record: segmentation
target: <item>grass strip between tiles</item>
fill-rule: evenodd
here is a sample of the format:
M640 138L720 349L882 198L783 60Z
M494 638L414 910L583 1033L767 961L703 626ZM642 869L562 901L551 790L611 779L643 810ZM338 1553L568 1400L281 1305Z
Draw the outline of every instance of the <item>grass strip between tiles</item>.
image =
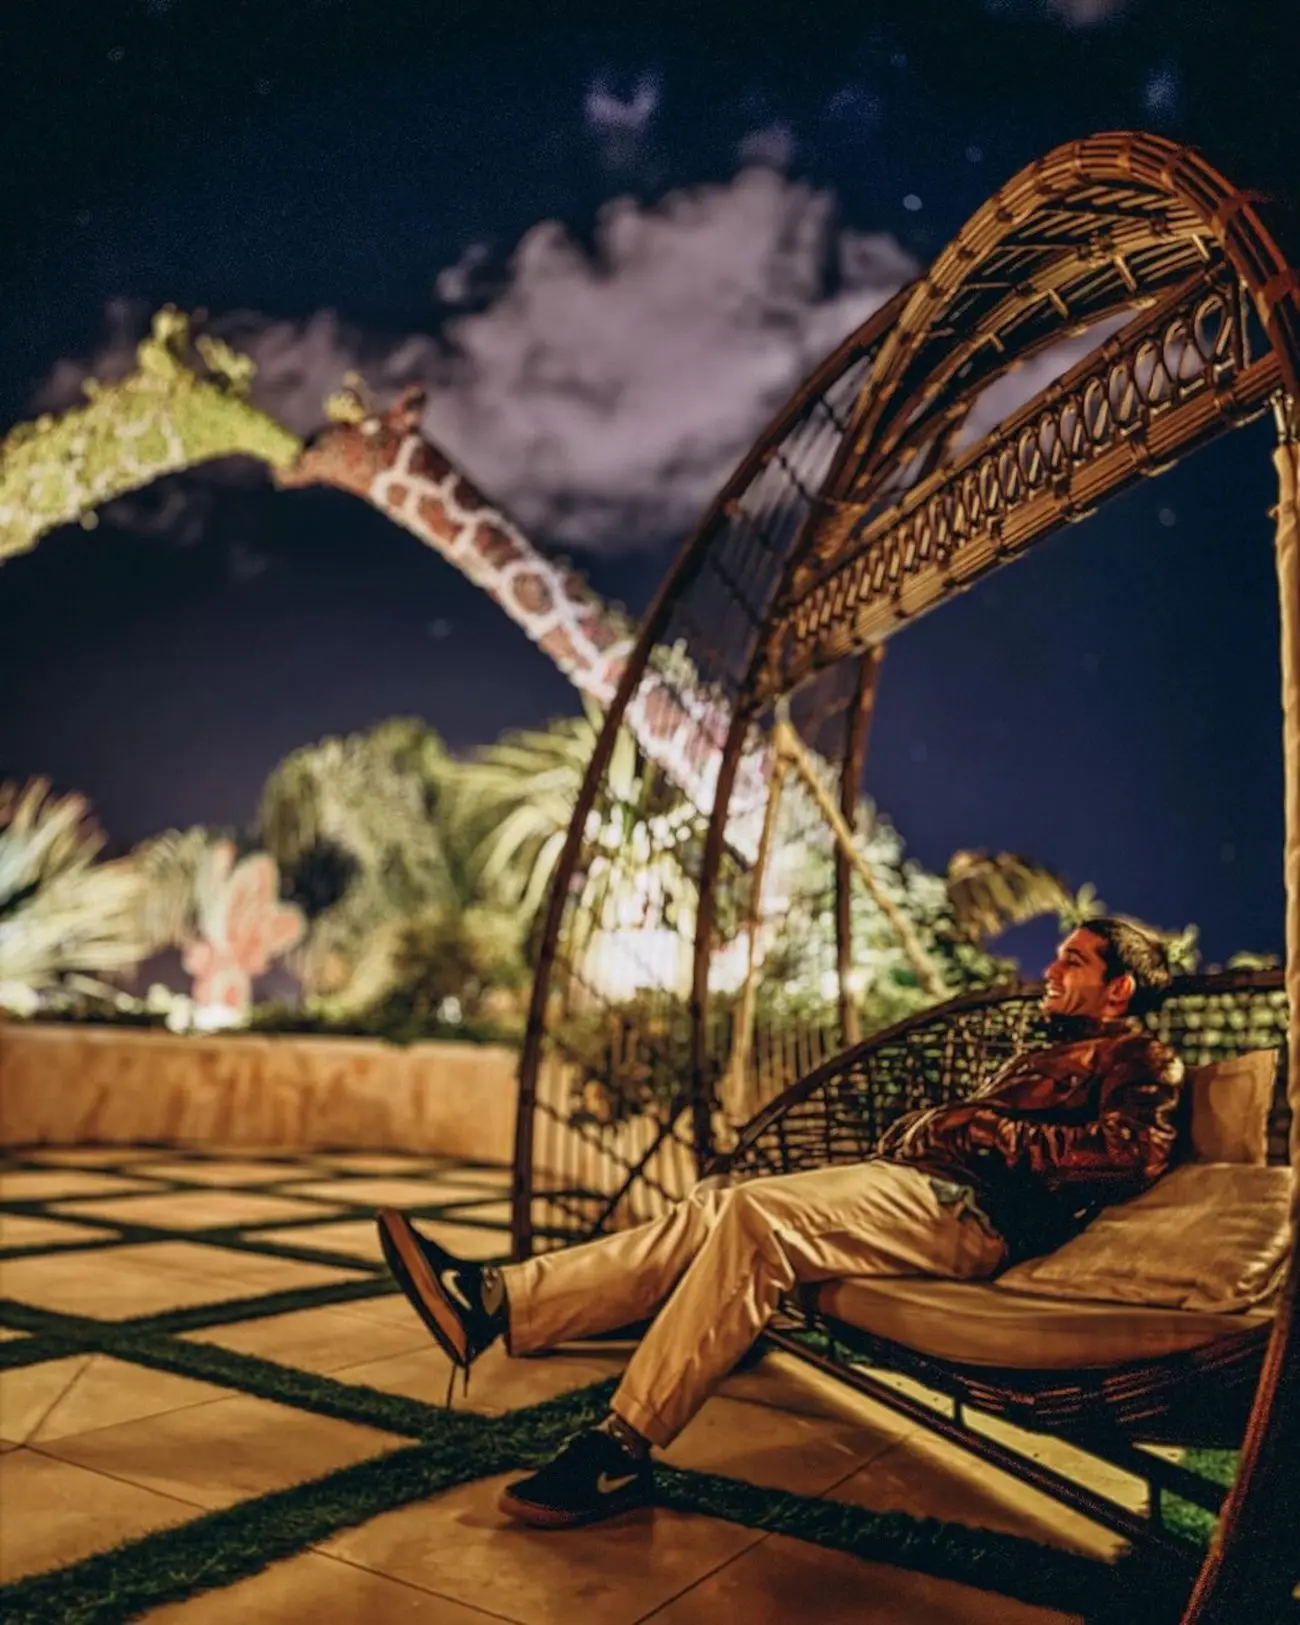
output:
M616 1386L612 1379L497 1418L459 1412L202 1343L194 1343L142 1326L32 1311L26 1317L51 1329L39 1340L69 1354L91 1350L342 1420L421 1440L422 1444L152 1536L107 1553L0 1590L0 1615L7 1621L123 1621L162 1603L233 1583L346 1527L467 1481L543 1461L575 1430L601 1417ZM1070 1604L1077 1611L1105 1600L1116 1580L1106 1565L1015 1537L757 1488L726 1477L658 1468L660 1503L993 1590L1029 1603Z
M0 1588L0 1614L8 1625L109 1625L247 1578L342 1531L477 1478L538 1464L575 1430L602 1415L614 1385L609 1381L497 1418L439 1412L423 1442L150 1535L74 1564ZM888 1514L752 1486L716 1475L659 1468L656 1501L667 1507L710 1515L851 1554L981 1586L1022 1600L1081 1610L1106 1603L1115 1584L1114 1572L1098 1561L1044 1547L1024 1539L896 1513ZM556 1540L599 1540L599 1530L554 1534Z
M175 1336L181 1332L380 1296L372 1265L352 1257L345 1262L368 1273L365 1279L240 1298L118 1322L94 1320L0 1300L0 1323L30 1334L27 1340L0 1344L0 1369L92 1351L421 1441L412 1447L237 1506L0 1590L0 1616L7 1622L128 1621L153 1607L233 1583L338 1531L470 1480L544 1461L573 1431L603 1414L615 1384L604 1382L498 1418L458 1412ZM1013 1536L762 1489L722 1476L658 1468L658 1503L1004 1593L1022 1601L1086 1612L1089 1619L1124 1619L1139 1585L1150 1625L1165 1618L1158 1595L1167 1595L1171 1621L1186 1590L1185 1574L1157 1575L1149 1565L1114 1567ZM127 1226L118 1241L209 1240L203 1232ZM1230 1481L1232 1452L1198 1452L1197 1469L1220 1482ZM221 1233L226 1249L300 1258L298 1251Z
M1087 1619L1122 1619L1132 1625L1132 1617L1114 1609L1131 1605L1136 1594L1150 1601L1150 1611L1142 1614L1144 1625L1160 1625L1178 1618L1191 1584L1193 1565L1173 1564L1163 1569L1146 1558L1112 1564L1013 1535L896 1512L876 1512L850 1503L765 1489L718 1475L660 1467L656 1469L656 1503L677 1510L709 1515L855 1556L860 1559L913 1570L1012 1597L1024 1603L1084 1614Z

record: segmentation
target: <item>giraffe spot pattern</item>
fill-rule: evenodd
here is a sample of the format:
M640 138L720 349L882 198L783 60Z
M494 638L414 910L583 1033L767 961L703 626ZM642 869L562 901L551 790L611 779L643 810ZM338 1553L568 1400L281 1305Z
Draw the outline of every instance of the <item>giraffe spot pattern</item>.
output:
M623 635L620 629L615 626L597 609L576 616L576 628L593 647L602 652L621 640Z
M462 475L458 475L452 489L451 500L461 508L468 511L484 509L490 505L481 491Z
M540 648L563 669L575 667L580 664L579 654L568 631L563 627L556 627L540 639Z
M450 518L442 502L432 496L422 496L417 503L417 514L420 522L433 537L442 542L450 543L456 540L458 533L458 528Z
M492 523L481 523L478 527L474 540L475 551L490 567L499 568L525 557L523 548L502 529Z
M551 587L539 573L531 571L520 573L513 582L514 596L525 612L531 615L546 615L552 611L555 601ZM547 648L545 640L542 648Z
M409 449L406 465L415 478L437 482L442 481L451 470L451 464L432 445L420 439ZM482 506L481 500L470 505L475 506Z

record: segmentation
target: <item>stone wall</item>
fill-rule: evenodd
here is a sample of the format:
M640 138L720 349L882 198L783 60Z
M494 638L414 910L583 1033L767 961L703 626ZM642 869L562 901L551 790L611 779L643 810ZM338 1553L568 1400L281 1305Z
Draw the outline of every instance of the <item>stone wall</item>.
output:
M403 1048L375 1040L282 1035L184 1036L130 1028L0 1022L0 1145L158 1142L272 1148L344 1147L435 1153L503 1164L512 1161L518 1055L509 1048L461 1043L430 1043Z

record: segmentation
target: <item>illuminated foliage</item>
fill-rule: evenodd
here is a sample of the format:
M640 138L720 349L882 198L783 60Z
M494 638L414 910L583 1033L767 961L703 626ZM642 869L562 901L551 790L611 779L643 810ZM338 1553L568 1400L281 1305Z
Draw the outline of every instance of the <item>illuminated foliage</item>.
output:
M85 381L86 405L15 426L0 443L0 559L30 549L45 532L76 519L92 529L95 508L115 497L148 484L162 475L239 453L276 466L287 466L301 449L297 438L247 400L254 363L207 335L190 344L189 317L169 306L156 314L150 336L138 346L136 370L117 384Z
M90 817L87 801L77 793L51 798L48 781L36 778L23 784L0 782L0 1005L24 1013L32 1011L41 992L58 986L70 973L111 971L134 965L142 956L143 944L138 921L139 878L129 862L96 863L106 839Z

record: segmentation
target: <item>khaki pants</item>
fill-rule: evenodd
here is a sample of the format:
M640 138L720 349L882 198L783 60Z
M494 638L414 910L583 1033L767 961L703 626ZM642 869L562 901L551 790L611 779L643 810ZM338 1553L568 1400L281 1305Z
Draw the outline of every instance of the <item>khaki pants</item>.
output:
M671 1442L762 1331L784 1295L797 1284L856 1275L924 1275L973 1279L994 1274L1005 1254L1005 1242L972 1213L940 1200L928 1176L900 1163L874 1161L730 1184L726 1176L702 1181L668 1213L644 1225L569 1249L543 1254L503 1269L509 1308L508 1348L521 1355L656 1316L627 1367L612 1404L616 1414L659 1448Z

